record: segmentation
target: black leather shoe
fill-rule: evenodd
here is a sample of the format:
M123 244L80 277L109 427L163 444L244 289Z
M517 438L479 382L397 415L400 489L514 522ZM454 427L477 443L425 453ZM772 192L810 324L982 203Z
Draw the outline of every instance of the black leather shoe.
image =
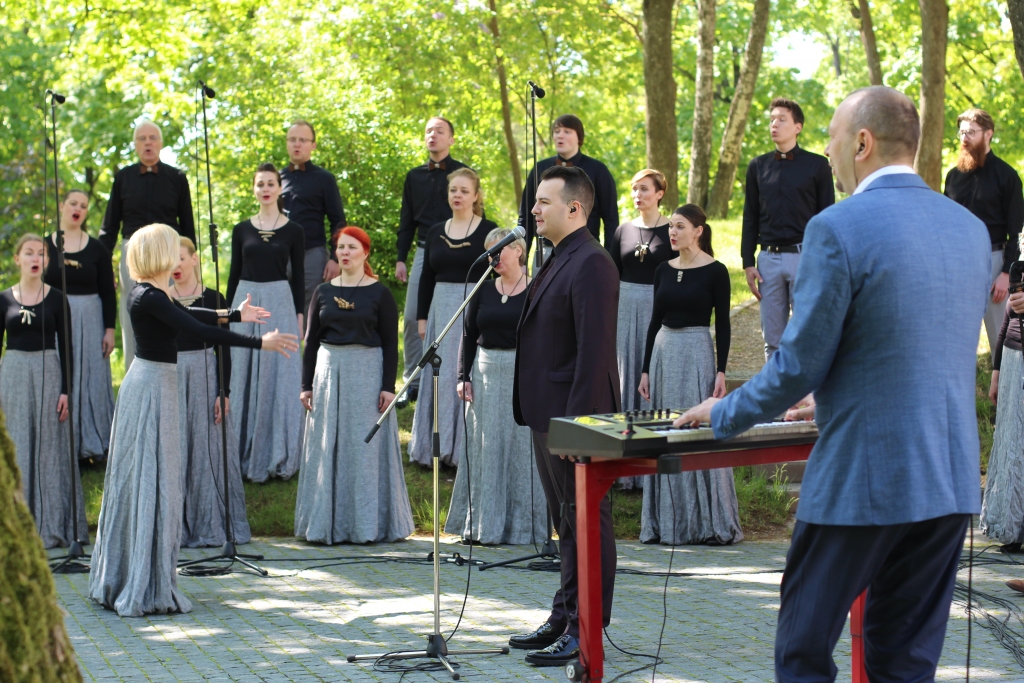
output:
M415 402L418 400L418 386L416 387L412 387L407 393L410 401Z
M542 650L528 652L525 658L525 662L539 667L550 666L563 666L574 660L578 659L580 655L579 641L577 637L565 633L549 646Z
M557 641L564 631L564 627L557 628L549 622L545 623L530 634L513 635L509 640L509 646L517 649L534 650L546 647Z
M400 398L396 400L396 410L400 410L408 406L410 401L408 396L408 392L405 392Z

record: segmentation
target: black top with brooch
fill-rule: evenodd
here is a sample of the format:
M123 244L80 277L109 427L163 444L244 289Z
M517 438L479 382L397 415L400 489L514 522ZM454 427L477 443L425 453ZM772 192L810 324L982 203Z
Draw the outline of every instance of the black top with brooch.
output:
M486 219L480 219L480 222L472 233L464 239L450 239L445 230L446 222L438 223L430 229L426 242L423 268L419 282L417 319L427 319L432 301L436 282L463 284L469 273L469 282L474 282L483 274L487 267L487 261L483 260L470 270L474 262L485 250L486 236L497 227L495 223Z
M328 282L318 285L312 297L309 310L302 367L302 389L311 392L317 356L321 343L333 345L358 345L382 348L383 354L382 391L394 392L397 373L398 353L398 308L389 288L379 282L366 286L342 287ZM352 372L360 372L362 368L351 368Z
M65 251L67 290L68 295L99 295L102 304L103 328L114 329L117 312L117 300L110 252L97 239L86 237L86 244L76 252ZM44 281L51 286L60 289L62 282L56 247L53 243L52 236L47 236L45 242L48 258L48 264L44 274ZM69 245L65 237L65 249ZM73 246L78 246L77 241Z
M52 287L37 304L26 306L17 302L13 287L0 293L0 345L6 337L6 350L33 352L58 349L60 355L67 348L72 359L70 336L66 336L64 327L66 299L58 289ZM61 365L61 393L67 394L70 383L63 361ZM38 292L27 296L31 301ZM67 317L70 328L70 313ZM54 372L58 372L58 368L54 368Z
M609 252L619 271L620 281L653 286L658 265L671 259L678 254L671 249L668 223L651 228L643 227L631 221L617 227L609 243Z
M296 223L289 221L272 230L260 230L249 219L234 226L232 233L231 266L228 280L227 301L233 301L240 280L263 283L285 280L289 282L296 313L302 313L304 304L304 268L305 246L303 229ZM287 277L289 263L291 267L291 278Z
M466 329L461 342L458 363L458 377L461 382L470 378L478 347L510 350L516 348L516 331L526 301L527 287L517 295L503 295L495 286L494 282L487 282L473 298L467 308L466 317Z

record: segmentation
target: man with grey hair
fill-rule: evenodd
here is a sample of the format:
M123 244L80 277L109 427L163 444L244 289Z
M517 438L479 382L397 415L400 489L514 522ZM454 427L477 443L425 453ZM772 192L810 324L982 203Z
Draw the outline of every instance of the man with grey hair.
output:
M134 335L126 304L128 293L135 284L129 275L124 254L125 247L132 234L141 227L155 223L161 223L173 227L183 236L196 241L195 229L188 181L184 172L161 161L162 135L160 128L152 121L144 119L136 125L134 132L134 148L139 161L119 170L115 175L104 218L98 239L112 254L120 233L122 237L122 255L119 272L120 289L119 306L124 358L124 367L126 372L134 358Z
M685 413L675 424L710 422L716 438L727 439L779 414L813 391L819 436L808 462L782 584L775 649L776 682L835 681L833 653L854 599L867 589L864 623L865 668L871 681L933 681L941 653L965 530L980 507L979 447L974 398L977 336L990 284L990 243L983 224L967 210L928 187L912 168L921 132L914 102L897 90L876 86L855 91L838 107L831 122L826 150L839 190L852 196L810 219L794 290L794 314L778 346L760 373L724 399L710 399Z

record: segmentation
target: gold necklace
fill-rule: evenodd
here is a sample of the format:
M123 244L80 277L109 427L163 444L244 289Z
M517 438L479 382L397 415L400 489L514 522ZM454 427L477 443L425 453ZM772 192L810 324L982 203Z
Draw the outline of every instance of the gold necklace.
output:
M259 226L258 233L264 242L269 242L270 237L272 237L277 227L281 214L282 213L278 212L273 226L269 231L264 229L264 225L262 220L262 216L258 213L257 218L259 221Z
M500 277L498 281L498 286L500 290L502 295L501 299L501 303L504 304L508 301L509 295L505 293ZM511 290L513 293L525 275L524 272L517 281Z
M334 297L335 301L341 310L353 310L355 307L355 303L347 300L341 297ZM353 291L361 285L361 283L365 277L365 270L363 275L353 288ZM339 276L339 288L342 287Z
M181 295L175 282L171 285L175 293L175 298L180 301L186 306L190 306L201 297L201 292L197 295L196 290L200 287L200 283L196 282L194 285L190 294L188 295Z
M693 263L700 254L700 252L694 256L685 265L682 265L682 260L680 255L679 259L681 266L677 271L677 282L681 282L686 268Z

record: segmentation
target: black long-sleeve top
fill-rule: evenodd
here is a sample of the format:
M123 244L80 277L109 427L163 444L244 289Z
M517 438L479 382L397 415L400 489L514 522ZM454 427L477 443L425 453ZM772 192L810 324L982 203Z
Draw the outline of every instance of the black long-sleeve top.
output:
M944 194L963 206L985 223L989 231L991 243L995 245L1005 243L1002 272L1008 273L1010 264L1020 258L1018 240L1024 221L1024 196L1021 179L1014 168L989 151L985 159L985 165L969 173L965 173L954 167L947 173L944 190Z
M728 269L720 262L716 261L705 266L680 270L665 262L658 267L655 276L653 312L646 339L646 345L642 372L649 372L651 357L657 333L663 325L672 329L691 327L709 327L714 312L718 372L725 372L731 340L730 309L731 284Z
M318 285L310 302L302 368L302 389L312 391L317 356L321 343L336 345L358 345L381 348L383 355L382 391L394 393L397 373L398 355L398 309L394 298L388 287L378 282L366 286L342 287L329 282ZM361 368L351 368L356 373Z
M228 303L219 292L207 286L199 297L176 297L177 301L187 308L197 304L199 308L214 310L228 308ZM176 342L177 352L196 351L203 350L211 345L189 331L179 331ZM222 359L224 367L224 390L225 396L230 396L231 355L224 346L216 345L214 350L218 360ZM218 378L217 367L212 367L208 369L214 377ZM226 322L219 325L224 329L228 329Z
M98 294L101 301L104 328L114 329L117 312L117 299L110 251L97 240L90 238L82 249L76 252L65 252L65 256L67 287L69 295L89 295ZM45 241L48 257L48 264L44 276L44 282L60 290L62 282L56 247L52 240L52 236L47 236Z
M796 146L782 159L777 158L775 151L753 158L747 169L741 245L741 255L744 268L756 266L755 253L758 246L788 246L800 244L807 224L812 217L835 203L835 193L831 170L827 158Z
M189 185L185 172L159 161L155 166L147 167L140 163L130 165L118 171L115 175L101 230L98 236L99 241L112 253L116 245L119 231L127 241L137 229L153 223L167 224L176 229L180 235L196 240Z
M482 219L474 230L466 239L454 240L448 237L445 231L445 222L437 224L430 229L425 246L424 264L419 283L417 315L418 319L427 319L434 294L434 290L436 282L455 283L465 283L468 272L470 281L475 281L483 274L488 265L485 259L470 270L474 262L485 250L486 236L497 227L495 223L486 219Z
M260 283L288 280L288 266L291 265L291 278L289 282L296 313L304 313L304 257L305 251L304 234L299 225L291 220L273 230L260 230L248 219L234 226L232 233L231 261L227 292L228 301L233 301L240 279Z
M448 175L467 165L448 156L438 162L429 162L411 169L407 174L404 182L397 240L397 262L405 262L414 242L421 247L424 243L431 227L452 217L452 210L447 199Z
M242 335L218 326L220 316L216 310L192 307L186 308L149 283L138 282L127 295L127 305L135 337L136 357L155 362L177 363L177 336L182 332L198 338L208 343L262 349L262 338L254 336ZM228 322L240 322L239 311L233 310L228 317Z
M997 344L992 350L992 369L996 371L1000 370L1003 350L1004 347L1019 351L1022 350L1021 321L1013 312L1007 300L1002 325L997 340Z
M13 287L0 293L0 306L3 312L0 333L0 344L6 335L7 349L30 352L49 350L58 350L61 359L60 368L53 368L54 372L61 372L61 393L67 394L71 379L65 371L64 354L67 350L69 362L68 366L73 373L73 351L71 344L70 327L71 323L70 312L67 310L68 335L65 335L64 319L66 299L58 289L51 287L41 302L32 306L23 306L15 300Z
M281 173L284 210L289 219L301 227L305 240L305 250L327 245L330 234L335 230L346 225L346 221L340 192L336 178L331 172L310 162L306 162L301 168L289 163ZM330 248L330 259L337 261L335 250ZM325 217L328 224L325 230Z
M619 271L621 281L638 284L652 285L658 265L675 257L678 252L672 251L668 231L668 224L652 228L640 227L631 221L617 227L608 246L611 256ZM636 248L642 244L649 245L641 260Z
M517 328L527 297L528 286L518 294L509 297L505 303L501 302L502 295L491 281L484 284L468 305L466 313L466 328L461 340L458 362L458 381L470 379L478 347L490 349L515 349Z
M535 184L547 169L553 167L558 160L562 165L566 162L585 171L593 183L595 191L595 204L587 219L587 229L600 241L600 228L603 221L605 238L604 245L610 250L610 241L615 229L619 224L617 187L613 178L606 165L598 160L579 152L570 159L564 160L559 155L539 161L529 174L521 200L518 224L527 230L527 249L532 251L536 229L536 223L531 211L536 202L535 191Z

